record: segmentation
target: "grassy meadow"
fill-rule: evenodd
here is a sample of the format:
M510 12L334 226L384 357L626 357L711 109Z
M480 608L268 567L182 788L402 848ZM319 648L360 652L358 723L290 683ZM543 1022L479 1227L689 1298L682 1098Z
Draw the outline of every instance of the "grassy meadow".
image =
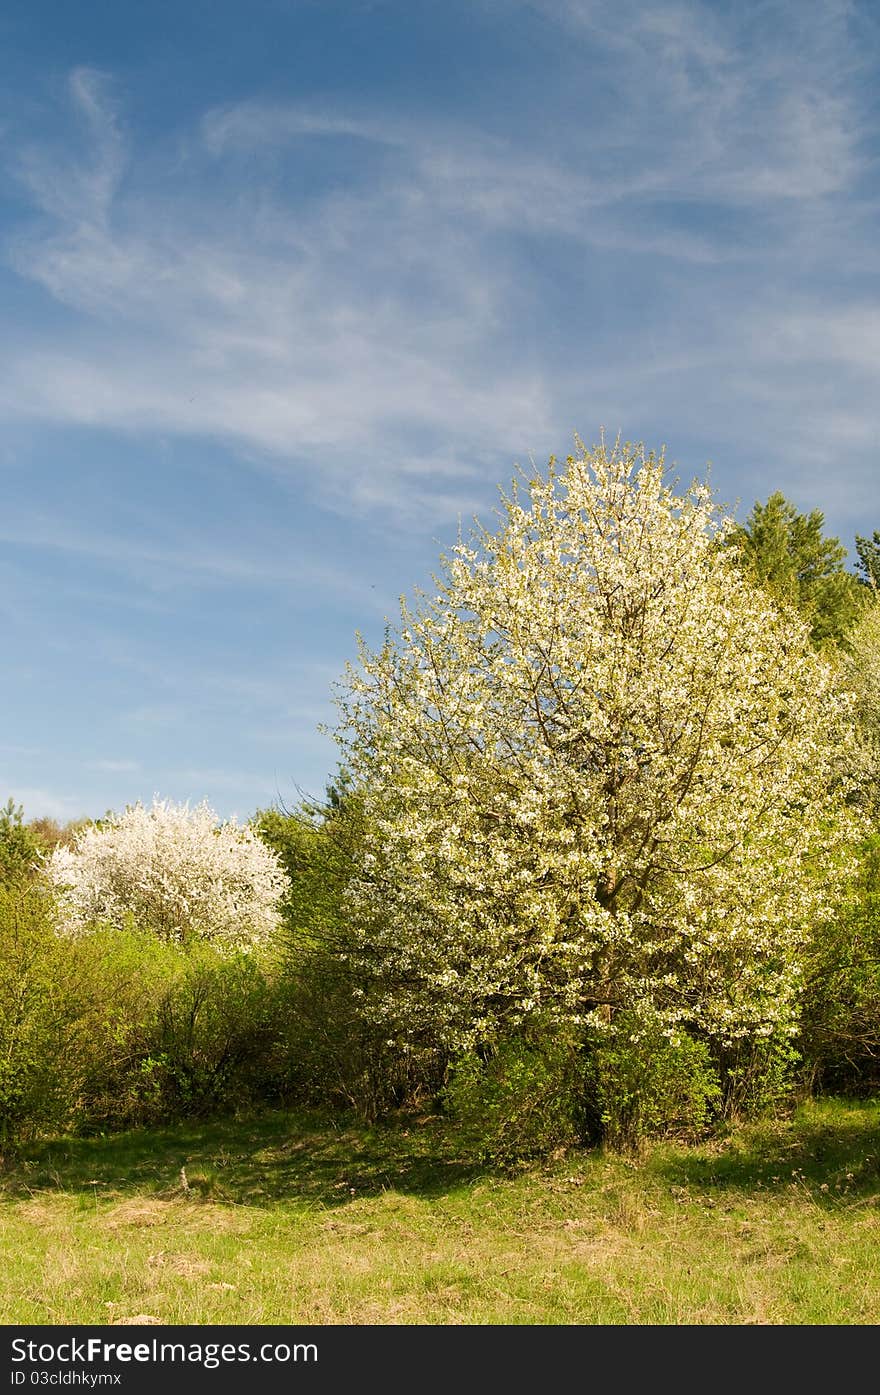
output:
M0 1319L3 1323L488 1324L872 1324L880 1319L880 1102L825 1099L807 1103L792 1118L740 1128L701 1147L653 1144L639 1161L601 1152L569 1152L514 1176L487 1170L463 1156L445 1119L412 1114L375 1129L315 1114L279 1112L98 1138L66 1138L34 1145L0 1173Z

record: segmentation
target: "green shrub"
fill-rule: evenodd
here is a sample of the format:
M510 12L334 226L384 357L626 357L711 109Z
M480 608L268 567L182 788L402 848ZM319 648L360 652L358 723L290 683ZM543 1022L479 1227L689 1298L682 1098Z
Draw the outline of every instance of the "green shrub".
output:
M351 1108L366 1122L373 1122L392 1111L434 1095L441 1085L446 1057L429 1044L404 1046L389 1038L364 1012L363 990L340 954L324 946L302 947L286 961L276 997L277 1021L284 1039L285 1075L288 1090L303 1103Z
M274 986L268 969L250 954L227 955L207 947L182 948L162 942L155 935L106 931L77 943L80 955L88 954L91 973L114 985L113 1001L94 1022L94 1040L101 1045L90 1053L76 1112L81 1129L150 1125L186 1116L224 1111L279 1096L279 1077L284 1074L282 1027L275 1014Z
M791 1037L780 1033L763 1038L744 1042L719 1052L716 1062L721 1082L721 1097L720 1114L727 1120L749 1120L784 1112L793 1106L797 1084L797 1070L801 1057Z
M161 1002L186 973L188 957L179 947L162 942L153 932L97 926L90 935L69 941L63 981L66 993L79 1000L87 1035L81 1055L72 1118L79 1129L92 1130L131 1126L161 1120L161 1102L143 1062L150 1057Z
M859 870L850 894L835 916L815 928L807 960L800 1041L806 1084L813 1089L865 1092L880 1085L880 834L875 834L862 847Z
M721 1086L706 1045L682 1032L675 1036L668 1035L668 1030L644 1011L625 1011L591 1037L586 1075L586 1109L591 1135L620 1151L637 1151L649 1138L665 1136L693 1139L704 1129L721 1098Z
M249 954L227 955L206 947L187 951L148 932L99 927L79 940L57 935L53 900L37 884L0 885L0 1152L41 1131L74 1128L91 1131L160 1123L179 1117L232 1109L263 1099L278 1100L290 1068L283 1021L277 1011L277 988L268 969Z
M257 812L252 825L259 838L275 853L285 871L287 883L281 905L287 946L294 958L301 952L318 951L338 957L345 949L348 921L345 894L353 869L358 866L364 835L364 818L361 798L351 793L340 794L336 786L329 786L327 804L306 803L292 812L273 808ZM347 790L346 780L341 779L341 790Z
M0 886L0 1137L7 1148L41 1130L66 1128L91 1112L91 1096L121 1069L138 1023L148 1016L147 1000L156 993L157 967L146 960L147 943L132 944L133 936L96 934L94 940L74 941L58 935L54 900L43 883L20 881Z
M345 894L354 868L359 865L365 828L362 801L342 772L336 785L329 786L325 804L306 804L292 813L270 808L257 814L253 823L258 834L279 856L288 878L288 891L282 904L284 952L276 999L277 1020L284 1025L286 1087L304 1102L353 1108L367 1123L440 1088L446 1057L429 1042L397 1045L388 1029L378 1026L366 1009L375 986L350 966L354 941Z
M65 992L63 943L55 935L55 908L52 900L39 884L21 880L0 883L0 1154L41 1129L64 1125L69 1113L71 1075L79 1054L81 1005Z
M149 1063L164 1117L188 1114L204 1114L251 1104L273 1092L272 1058L279 1031L274 1021L270 980L254 957L243 953L234 957L199 954L187 966L185 974L164 994L149 1036L149 1051L141 1070Z
M489 1052L464 1054L454 1064L441 1101L456 1123L466 1147L483 1161L508 1168L578 1142L583 1134L583 1067L577 1041L573 1036L537 1023L497 1042Z

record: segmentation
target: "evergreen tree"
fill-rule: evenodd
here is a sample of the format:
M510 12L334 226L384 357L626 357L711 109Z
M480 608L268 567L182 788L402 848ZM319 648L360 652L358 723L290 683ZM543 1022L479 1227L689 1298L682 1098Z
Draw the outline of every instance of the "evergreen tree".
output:
M40 862L41 852L39 842L29 827L24 823L22 806L16 806L14 799L10 797L5 806L0 809L0 884L6 883L25 882L32 878Z
M880 531L875 530L871 539L856 534L856 550L859 560L858 565L859 581L866 585L880 587Z
M845 570L846 550L837 538L823 535L824 515L819 509L801 515L780 491L775 491L764 504L756 502L745 524L736 528L730 539L738 548L746 570L775 599L798 610L809 624L814 645L820 648L828 644L845 645L847 633L859 616L862 599L859 586L854 576Z

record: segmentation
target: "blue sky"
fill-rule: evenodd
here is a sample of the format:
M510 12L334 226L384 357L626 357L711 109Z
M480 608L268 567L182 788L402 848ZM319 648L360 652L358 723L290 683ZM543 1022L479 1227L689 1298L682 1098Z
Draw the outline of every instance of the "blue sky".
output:
M224 817L322 790L336 753L317 725L333 721L331 686L355 651L355 630L371 641L472 515L487 519L514 467L608 433L666 449L684 478L705 474L738 514L779 487L802 509L818 507L852 553L854 533L880 528L878 176L880 13L873 2L695 3L672 0L199 0L70 3L10 0L0 16L0 417L0 612L5 630L0 795L61 820L159 796L210 802Z

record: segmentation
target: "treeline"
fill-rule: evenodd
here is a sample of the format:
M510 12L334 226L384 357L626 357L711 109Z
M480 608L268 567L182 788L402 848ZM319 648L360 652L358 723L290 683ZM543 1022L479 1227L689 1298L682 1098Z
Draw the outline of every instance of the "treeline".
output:
M701 485L675 495L657 458L620 444L587 450L510 491L497 532L479 531L446 560L437 596L405 609L377 655L363 649L340 694L341 772L322 802L259 811L244 829L168 803L62 827L8 804L0 814L0 1149L47 1129L109 1130L267 1103L303 1102L356 1110L370 1120L421 1101L457 1117L463 1143L502 1164L582 1141L634 1148L653 1135L695 1137L734 1116L781 1110L806 1091L870 1092L880 1080L880 533L856 539L857 572L817 511L802 515L778 492L734 527Z

